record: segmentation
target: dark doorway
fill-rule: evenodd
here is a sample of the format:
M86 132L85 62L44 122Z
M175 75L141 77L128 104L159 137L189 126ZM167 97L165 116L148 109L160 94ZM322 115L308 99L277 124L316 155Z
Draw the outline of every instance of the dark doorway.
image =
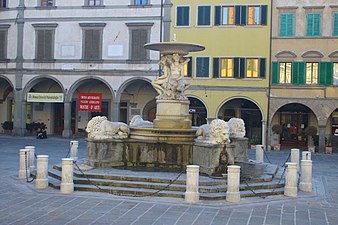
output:
M63 103L53 103L54 107L54 134L61 135L64 128L64 107Z

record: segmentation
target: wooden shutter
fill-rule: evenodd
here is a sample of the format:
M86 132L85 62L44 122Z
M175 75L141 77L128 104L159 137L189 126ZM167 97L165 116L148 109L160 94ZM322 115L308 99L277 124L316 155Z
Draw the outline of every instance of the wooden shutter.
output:
M279 26L280 36L283 37L287 36L287 20L288 14L281 14L280 17L280 21Z
M306 33L307 36L313 36L312 32L313 22L313 14L307 14L306 19L307 20Z
M177 12L176 25L179 26L188 26L189 24L189 7L185 6L183 7L177 7Z
M239 61L240 70L239 75L242 79L243 78L246 76L246 70L245 63L246 59L244 58L240 58Z
M247 23L247 6L241 6L241 18L240 25L246 25Z
M336 12L334 13L333 24L333 36L338 36L338 12Z
M220 62L220 58L213 58L213 78L219 78L220 76L220 65L219 67Z
M303 62L293 62L292 65L292 83L295 84L304 84L305 82L305 63Z
M222 16L221 15L221 6L215 6L215 14L214 21L214 25L217 26L221 25Z
M235 7L235 25L241 25L241 6L237 5Z
M7 32L8 31L0 31L0 59L5 59L7 54L6 55L7 51L6 47L7 45L6 40Z
M286 27L287 25L286 29L287 31L286 35L289 36L294 36L294 14L287 14L287 22Z
M267 25L267 5L262 5L261 8L261 19L260 17L261 21L261 25Z
M279 82L279 74L278 72L279 68L278 70L279 63L277 62L272 62L272 84L278 84Z
M101 30L95 29L91 30L84 30L85 34L85 38L84 55L84 59L89 60L100 60L101 58L101 54L100 56L101 50Z
M48 59L50 60L54 58L52 55L53 53L53 48L52 50L53 46L52 42L53 40L53 31L51 30L45 30L44 43L44 59L48 60Z
M210 25L210 6L198 6L198 25Z
M240 75L240 67L239 60L240 62L239 58L235 58L233 59L234 61L234 76L235 78L239 78L240 77L239 73Z
M260 60L259 67L260 68L259 73L259 77L261 78L265 78L266 76L266 60L265 58L261 58Z
M322 85L332 85L333 75L333 63L331 62L320 62L319 69L319 83Z
M93 30L84 30L85 35L84 36L84 59L90 60L91 58L92 60L92 51L93 51L92 49L93 45L92 47L93 39Z
M318 14L314 14L313 19L313 35L316 36L320 36L321 26L321 14L317 13Z
M146 29L133 29L131 32L132 38L132 42L131 40L132 45L131 54L131 59L134 60L147 60L147 55L144 46L147 42L148 37L148 33Z

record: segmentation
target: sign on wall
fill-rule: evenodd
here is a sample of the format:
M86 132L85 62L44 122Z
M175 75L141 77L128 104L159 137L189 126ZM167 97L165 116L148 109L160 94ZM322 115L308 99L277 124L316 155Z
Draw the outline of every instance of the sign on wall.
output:
M36 93L31 92L27 93L27 102L43 102L56 103L60 103L64 102L64 94L62 93Z
M79 93L78 98L78 111L84 111L97 112L101 112L102 108L102 94L92 93Z

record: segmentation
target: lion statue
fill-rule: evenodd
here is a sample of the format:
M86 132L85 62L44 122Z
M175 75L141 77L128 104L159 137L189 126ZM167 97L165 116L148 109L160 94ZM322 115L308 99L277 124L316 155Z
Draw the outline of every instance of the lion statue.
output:
M230 130L230 138L242 138L244 137L246 133L245 128L245 124L243 120L239 118L231 118L228 122L228 123Z
M230 143L230 141L229 134L230 134L229 130L228 123L223 120L219 119L215 119L209 124L211 125L205 124L201 126L200 126L196 132L197 139L194 141L198 142L212 144L226 144Z
M88 138L92 140L116 139L123 139L128 137L129 129L127 124L120 122L112 122L107 120L107 117L103 116L96 116L91 119L88 123L86 129L87 134L88 132Z
M140 115L136 115L131 119L130 126L131 127L153 127L153 123L149 121L145 120L143 120L143 119Z

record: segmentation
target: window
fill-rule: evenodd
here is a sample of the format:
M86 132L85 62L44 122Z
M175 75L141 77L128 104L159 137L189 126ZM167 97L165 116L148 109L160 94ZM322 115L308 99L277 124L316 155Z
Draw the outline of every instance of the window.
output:
M247 58L246 61L246 78L258 78L259 76L258 77L259 73L258 75L259 66L258 68L259 60L257 59Z
M196 77L209 77L209 57L197 57L196 60Z
M233 25L234 23L234 15L235 17L234 11L234 7L232 6L223 6L222 9L222 25Z
M134 5L148 5L149 3L149 1L147 0L132 0Z
M102 0L87 0L87 4L85 5L92 6L100 6L102 4Z
M35 59L39 61L50 61L54 59L54 37L55 29L57 26L57 24L33 24L34 29L35 27L36 33L36 54Z
M0 25L0 60L6 60L7 58L7 44L8 32L8 28L11 26L9 25Z
M248 17L247 24L250 25L259 25L261 23L260 18L260 7L258 6L248 6Z
M54 5L53 0L41 0L41 2L40 4L42 4L39 6L44 7L50 7Z
M131 32L131 54L130 59L133 60L147 60L147 52L145 48L144 47L145 44L149 42L148 39L148 31L145 29L139 28L141 29L132 29Z
M189 6L179 6L177 7L176 18L176 26L189 26L190 14L190 10Z
M209 6L198 6L198 16L197 25L200 26L207 26L211 24L211 7Z
M184 64L184 68L183 71L184 77L191 77L192 71L192 57L186 57L189 58L189 62Z
M319 73L318 68L319 64L318 63L314 63L310 62L312 63L306 63L306 84L318 84L318 71Z
M292 80L292 63L290 62L282 62L280 63L279 64L279 83L290 84Z
M321 14L319 13L308 13L307 16L306 34L306 36L320 36L321 34Z
M335 12L333 15L333 36L338 36L338 12Z
M107 24L103 23L80 23L80 25L83 29L83 36L82 55L82 59L85 60L93 61L98 60L102 60L102 45L103 27Z
M7 8L7 0L0 0L0 8Z
M283 37L290 37L294 36L294 14L281 14L280 17L280 36Z
M220 77L223 78L232 78L233 76L233 59L231 58L221 58L220 61Z
M333 63L333 83L334 85L338 85L338 63L336 62L337 63Z

